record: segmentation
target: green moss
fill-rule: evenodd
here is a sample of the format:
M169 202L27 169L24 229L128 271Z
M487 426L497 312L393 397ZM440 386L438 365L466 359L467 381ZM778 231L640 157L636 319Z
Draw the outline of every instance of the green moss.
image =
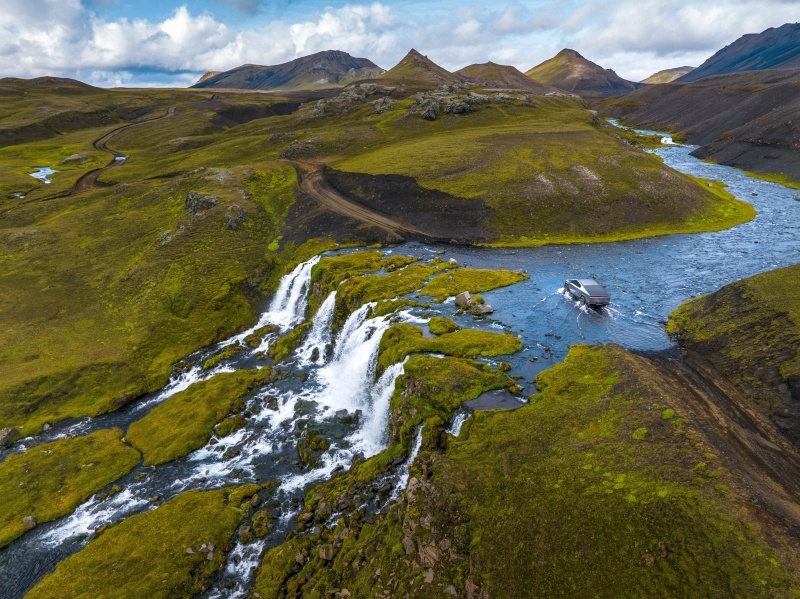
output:
M510 285L529 278L527 274L517 271L459 268L448 273L439 275L431 279L422 290L420 294L437 297L442 300L449 296L454 296L464 291L472 293L479 293Z
M379 371L393 364L402 361L409 353L436 352L456 357L473 358L480 356L494 356L514 353L522 349L523 345L519 338L508 333L495 333L487 331L464 329L449 333L445 333L435 338L424 338L421 328L405 323L401 323L393 326L383 334L379 348Z
M673 409L669 408L663 411L661 415L661 418L665 420L669 420L673 419L675 415L675 411Z
M435 335L440 335L457 331L458 327L452 319L445 317L434 317L429 320L428 325L429 331Z
M631 436L635 440L640 441L646 439L648 436L648 431L645 427L641 427L634 430Z
M693 595L787 596L792 583L784 566L755 530L745 503L731 504L713 488L697 487L693 470L699 458L719 470L720 461L695 431L677 431L651 408L661 402L666 384L646 361L613 346L597 347L574 346L564 363L539 375L536 385L542 390L538 402L512 412L474 413L472 421L450 445L434 479L444 495L452 491L469 514L470 561L483 563L479 584L494 596L598 596L617 597ZM648 437L631 445L632 434L646 428ZM535 559L538 547L547 546L548 560ZM735 476L725 475L725 482L735 484Z
M202 365L202 369L205 370L212 368L222 361L237 355L245 349L242 345L236 344L232 344L227 346L222 350L216 354L208 358Z
M56 597L89 598L123 598L136 597L163 598L192 597L206 588L211 578L225 563L225 552L232 547L231 540L236 527L244 514L233 505L226 505L227 490L205 492L191 491L180 495L155 510L132 516L118 525L111 527L82 550L60 563L52 574L47 575L26 596L32 599ZM214 549L210 554L199 550L204 545L213 545Z
M126 439L141 451L146 465L156 465L182 457L204 445L210 439L213 426L226 418L238 402L247 392L269 380L271 371L266 367L259 370L239 371L231 373L221 373L207 380L196 383L185 390L169 398L157 406L145 417L131 424L126 434Z
M291 332L283 336L270 345L268 352L273 358L276 363L280 361L292 352L299 344L303 337L312 326L312 322L307 321L294 327Z
M59 440L32 448L21 454L10 454L0 465L0 502L4 506L0 513L0 548L24 533L28 528L23 521L24 517L33 516L37 523L44 523L71 513L75 508L97 491L128 473L142 459L138 451L121 443L122 431L116 429L98 431L86 436Z
M746 171L746 174L750 177L756 178L762 180L780 184L782 186L794 189L800 189L800 181L798 181L789 176L782 173L765 173Z

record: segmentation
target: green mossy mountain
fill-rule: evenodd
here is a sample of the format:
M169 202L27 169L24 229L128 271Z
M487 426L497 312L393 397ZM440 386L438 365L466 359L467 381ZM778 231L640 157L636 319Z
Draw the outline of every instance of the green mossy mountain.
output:
M450 72L436 64L413 48L399 63L387 71L378 76L378 79L384 79L396 82L406 82L439 85L453 84L465 80L462 76Z
M656 84L669 83L688 73L696 67L684 66L659 71L641 81L641 83L648 84Z
M574 50L565 48L552 58L547 60L525 72L525 75L541 83L551 85L566 92L574 93L585 98L595 99L623 95L636 89L640 85L621 78L612 69L604 69L600 66L590 61Z
M475 83L488 87L529 91L539 94L556 93L561 92L558 88L541 83L530 78L514 67L506 65L501 65L491 62L470 65L455 72L456 75L462 76Z

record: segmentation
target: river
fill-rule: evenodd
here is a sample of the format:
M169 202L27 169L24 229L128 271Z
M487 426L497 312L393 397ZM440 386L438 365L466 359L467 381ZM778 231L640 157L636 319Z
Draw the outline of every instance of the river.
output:
M253 544L236 544L225 571L206 597L246 597L252 582L252 573L266 547L279 543L300 509L304 487L350 465L356 455L372 456L385 446L388 402L403 366L397 363L375 382L375 360L381 335L390 325L388 318L367 319L367 306L353 313L334 340L330 328L334 297L329 297L318 312L310 334L282 368L292 374L247 398L249 417L245 427L183 458L157 467L139 467L118 482L124 491L105 499L91 498L70 516L37 527L0 551L0 598L17 599L60 561L86 545L99 525L118 522L132 514L150 509L189 489L207 489L254 481L281 480L276 502L271 509L277 523L268 537ZM453 300L426 309L414 308L399 315L402 320L423 326L431 315L448 315L464 326L511 332L523 338L524 350L508 359L527 394L534 393L533 376L563 360L570 344L614 342L633 350L664 350L674 345L663 329L668 314L685 300L715 290L732 281L800 261L800 203L793 199L796 192L777 184L753 179L733 168L705 163L689 155L694 147L671 145L654 150L667 164L682 172L725 182L732 194L753 204L760 214L752 221L725 231L603 244L556 246L528 249L481 249L408 243L387 251L430 259L441 255L472 267L522 269L530 274L529 281L483 294L496 311L492 316L478 321L470 315L454 316ZM167 387L115 413L96 418L65 421L34 438L25 439L0 452L0 457L55 439L112 427L125 428L154 406L198 380L223 372L262 365L254 356L276 338L269 334L259 348L251 348L205 372L199 365L224 346L242 341L249 331L187 357L189 368L174 376ZM284 334L303 319L311 269L318 257L300 265L282 280L279 290L253 330L265 324L275 324ZM583 308L560 293L565 278L595 277L612 293L612 303L599 311ZM309 471L297 459L295 430L310 423L322 427L333 441L320 466ZM392 498L402 491L408 472L406 463L380 485L393 485ZM502 391L477 403L514 406L524 400ZM449 429L456 435L469 411L460 410ZM357 410L361 410L357 427L351 424ZM325 347L331 343L335 349L326 357Z

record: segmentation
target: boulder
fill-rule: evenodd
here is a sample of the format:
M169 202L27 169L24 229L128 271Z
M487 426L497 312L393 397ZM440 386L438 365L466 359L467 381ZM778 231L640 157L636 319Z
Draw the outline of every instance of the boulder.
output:
M449 264L453 266L457 266L458 265L458 261L454 258L450 258L448 262Z
M468 291L464 291L456 296L455 301L456 305L464 307L465 306L469 306L471 301L471 295Z
M476 304L471 307L471 313L476 316L480 316L493 313L493 308L488 304Z
M437 100L432 100L424 104L423 107L422 118L426 120L432 121L437 119L439 115L439 104Z
M319 548L319 555L322 560L327 561L332 561L335 554L335 550L333 545L324 545Z
M14 437L19 432L18 429L12 428L4 428L0 430L0 447L3 447L9 445Z
M238 229L239 225L243 223L247 220L247 215L244 209L238 205L231 205L225 215L226 227L230 230L234 230Z
M84 162L90 158L89 153L77 153L69 156L61 161L61 164L70 164Z
M220 203L221 199L219 196L203 195L197 192L192 191L187 194L185 201L185 208L195 215L207 210L215 206Z
M34 528L37 524L36 518L33 516L25 516L23 519L23 523L26 527L26 528L30 529Z

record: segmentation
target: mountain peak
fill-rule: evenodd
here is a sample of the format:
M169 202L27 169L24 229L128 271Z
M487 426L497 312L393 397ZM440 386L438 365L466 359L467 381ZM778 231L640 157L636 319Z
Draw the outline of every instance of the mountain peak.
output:
M422 82L440 85L453 83L462 79L461 76L452 73L441 67L428 58L412 48L398 64L381 75L380 78Z
M562 90L574 93L586 98L601 98L625 94L636 89L638 85L621 78L612 70L606 69L587 59L573 49L565 48L552 58L534 67L524 74L537 81L554 86Z
M478 84L504 89L517 89L542 94L559 90L547 85L543 84L525 76L522 72L512 66L500 65L490 61L482 64L476 64L470 65L456 72L456 74L464 77Z

